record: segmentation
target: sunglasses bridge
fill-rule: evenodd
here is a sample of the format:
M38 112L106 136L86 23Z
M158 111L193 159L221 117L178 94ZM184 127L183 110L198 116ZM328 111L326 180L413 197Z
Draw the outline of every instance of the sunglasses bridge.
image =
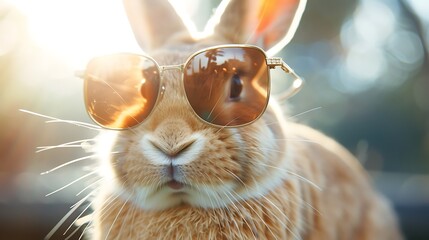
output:
M161 75L164 71L176 70L180 70L178 71L183 72L184 68L184 65L186 64L179 64L175 65L169 65L159 66Z

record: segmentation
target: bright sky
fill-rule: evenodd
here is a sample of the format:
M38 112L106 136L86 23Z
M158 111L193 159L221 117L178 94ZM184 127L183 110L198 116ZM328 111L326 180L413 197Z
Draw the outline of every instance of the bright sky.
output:
M121 51L142 52L135 40L123 8L121 0L77 0L69 1L47 0L7 0L11 4L17 7L27 18L29 28L30 36L35 43L42 48L56 55L62 56L70 66L75 67L84 66L89 59L96 55Z

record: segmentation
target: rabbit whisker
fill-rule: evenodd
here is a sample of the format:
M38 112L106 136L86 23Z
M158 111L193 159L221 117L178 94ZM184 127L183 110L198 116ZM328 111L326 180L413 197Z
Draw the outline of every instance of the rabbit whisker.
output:
M221 131L225 129L227 127L233 122L240 117L237 117L233 119L227 123L223 126L218 129L215 133L216 134L217 134ZM217 118L222 112L220 112L213 120Z
M243 182L241 178L240 178L235 174L229 170L228 169L224 169L226 172L232 176L238 181L247 189L248 186Z
M131 204L132 208L129 214L132 216L131 223L130 222L129 226L135 226L135 218L136 214L135 213L137 209L137 206L133 204ZM126 239L130 239L130 236L126 236Z
M212 114L219 102L222 98L224 96L222 93L222 96L221 94L213 107L210 112L207 118L208 120L210 118Z
M94 171L93 171L87 174L82 176L66 185L52 192L47 194L48 195L44 195L47 197L60 191L64 189L81 180L87 177L97 173L98 171L96 170Z
M40 175L45 175L55 171L71 164L85 160L90 159L98 155L90 155L88 156L87 156L75 159L67 162L51 169L47 171L40 173Z
M78 148L83 147L79 144L80 145L73 145L69 144L71 145L66 145L50 146L45 146L37 147L37 149L41 149L35 152L37 153L42 152L48 150L58 148Z
M108 231L106 235L105 240L107 240L113 227L117 220L119 216L123 209L130 199L132 195L130 195L124 202L122 206L119 210L113 221L111 226Z
M74 206L54 227L46 236L45 239L50 239L53 235L61 226L80 206L90 197L93 192L91 192L79 201L77 202L79 203L74 205Z
M232 193L225 191L223 191L223 193L228 199L232 205L237 211L237 213L241 215L242 216L244 216L242 211L236 206L236 204L240 205L243 209L244 210L246 209L241 203L238 199L233 196ZM246 219L246 217L243 217L244 222L251 231L254 238L257 239L256 234L254 230L254 228L252 228ZM233 192L239 197L241 201L245 201L233 190L232 192ZM234 200L234 201L230 198L229 198L227 194L231 194L230 195ZM240 233L240 230L235 220L234 221L236 224L239 231ZM222 181L218 176L217 178L222 182ZM242 182L245 187L247 186ZM231 172L232 174L236 176L236 175ZM227 170L226 168L225 170Z
M119 197L119 193L118 195L112 195L103 201L102 205L105 205L100 209L96 209L91 215L93 216L84 229L81 234L79 238L79 240L83 237L85 233L92 224L95 219L94 215L99 213L97 212L101 212L102 214L98 216L98 218L101 222L104 219L111 208L113 206L111 206L114 200L115 200ZM92 205L94 200L90 203ZM125 205L126 201L124 204Z
M262 194L258 194L263 198L280 213L286 220L292 226L290 227L296 228L296 226L294 226L294 224L284 212L275 204L268 198ZM289 227L275 214L269 209L267 208L262 204L263 207L273 215L274 215L279 222L284 226L286 230L290 232L294 238L299 239L301 239L302 238Z
M308 113L310 113L314 111L322 109L322 107L317 107L310 109L300 113L290 116L289 115L286 119L288 120L291 119L304 115ZM284 124L278 120L277 121L269 122L264 124L265 126L269 126L275 124Z
M258 151L255 150L265 150L273 152L281 153L285 153L284 152L283 150L278 150L273 148L269 148L265 147L265 148L249 146L250 147L244 147L230 148L236 150L241 150L246 151L251 150L251 153L262 155L262 153Z
M122 232L127 221L130 216L130 211L127 211L127 213L123 220L122 221L122 222L119 232L116 237L118 239L124 239L122 238L121 238ZM129 199L130 199L133 194L130 194L130 195L127 201L126 201L127 203ZM114 224L113 222L112 226ZM135 204L130 204L133 205ZM124 204L125 206L125 203ZM134 210L134 207L133 208ZM119 213L118 214L119 216Z
M80 205L86 200L86 197L92 195L90 194L95 194L98 189L95 189L93 190L84 197L78 201L74 204L70 206L70 209L74 208L75 206Z
M81 240L88 228L92 225L94 219L92 216L92 218L85 227L78 239L79 240Z
M237 203L240 205L242 210L241 210L237 208L237 212L241 215L243 220L245 224L249 229L252 234L252 235L255 240L258 239L258 234L256 229L255 228L254 224L250 222L250 218L248 217L248 213L246 209L240 201L238 201L234 196L233 198L233 193L228 193L230 194L232 198L236 199ZM245 211L246 211L246 215L242 212ZM236 195L238 196L237 193Z
M81 234L78 239L79 240L81 240L83 236L88 229L93 223L94 219L94 216L95 212L94 212L92 213L90 214L92 215L86 215L91 217ZM105 203L111 199L112 199L112 196L108 198L103 202ZM105 209L104 207L99 211L103 211ZM94 200L89 203L91 205L92 205ZM118 197L117 195L112 201ZM111 201L109 204L110 205Z
M65 231L63 234L63 235L67 235L66 234L75 224L81 217L89 208L89 206L90 208L92 204L90 202L81 212L69 226ZM82 225L79 225L79 229L80 227ZM71 237L73 234L70 235L70 236Z
M226 108L224 108L211 120L214 120L218 118L222 113L226 111ZM237 117L231 120L231 121L224 125L226 125L227 126L234 121L240 117Z
M41 146L36 148L40 150L37 150L36 153L37 153L49 150L58 148L75 147L83 147L83 143L84 144L90 141L94 141L94 138L90 138L92 139L85 139L69 142L52 146ZM82 143L78 145L73 145L77 143Z
M99 178L99 179L93 182L84 188L79 192L75 195L78 196L84 192L88 189L92 188L93 186L99 183L103 180L104 180L103 178Z
M277 238L268 225L256 210L244 199L236 193L234 191L232 192L225 192L225 193L230 195L231 197L235 199L235 201L239 203L243 208L245 208L243 204L243 203L247 205L250 210L254 212L254 214L258 217L268 230L274 237L276 240ZM233 194L233 192L237 197L236 199ZM248 227L252 230L252 229L248 224ZM255 239L256 239L256 236L254 235ZM240 200L240 201L238 200L239 198ZM254 234L253 230L252 232Z
M68 240L76 234L81 227L83 225L80 225L74 229L69 235L69 236L66 237L65 240Z
M308 183L317 189L317 190L322 191L322 188L310 180L301 175L290 170L281 168L267 164L266 164L259 162L257 163L261 165L283 171L290 174L307 183Z
M87 129L100 131L102 128L95 125L79 121L71 120L56 119L54 120L49 120L45 122L48 123L66 123L80 127L86 128Z
M318 142L306 139L300 138L276 138L273 140L280 141L284 141L299 142L306 142L308 143L321 144Z
M265 226L268 230L273 236L273 237L277 239L277 238L265 221L266 220L261 219L258 214L257 214L255 209L250 206L250 205L246 203L261 220L264 224ZM288 229L288 228L284 222L278 217L274 214L266 207L262 204L260 204L262 208L263 208L274 216L277 220L278 221L282 224L284 228ZM233 192L235 194L244 202L245 200L240 197L237 193ZM259 200L258 200L259 202L261 201Z
M82 225L90 223L93 218L94 217L92 212L78 219L77 220L75 224L78 226L82 226ZM93 203L91 202L88 204L92 205Z
M308 113L318 110L322 109L322 107L320 106L318 107L316 107L305 111L294 115L288 117L287 119L295 118L299 116L301 116Z
M19 109L19 111L36 116L44 118L51 119L46 123L53 122L60 122L67 123L81 127L83 127L89 129L98 131L102 129L102 128L96 125L78 121L68 120L64 120L57 118L45 115L27 110L23 109Z
M299 198L306 206L310 208L316 213L320 216L322 215L322 213L312 205L308 202L303 199L303 198L292 192L289 192L289 194L292 194L295 198ZM299 203L295 203L295 204L300 205Z
M242 205L236 200L232 200L228 195L229 192L225 191L221 193L229 200L231 206L236 209L236 210L238 214L242 215L241 211L240 210L236 204ZM241 231L235 218L233 217L235 216L230 216L230 218L236 227L237 228L237 232L240 233ZM244 239L242 233L241 235L241 239ZM250 229L250 226L249 227ZM255 238L256 240L256 237Z
M277 205L276 205L270 200L265 196L262 194L258 193L258 195L259 195L265 199L267 201L281 213L286 219L286 220L292 224L289 218L281 211ZM246 188L247 190L247 185L239 178L233 173L227 169L225 169L226 172L230 174L235 178L239 180ZM285 228L293 234L294 234L283 222L282 220L277 217L273 212L268 209L265 210L272 212L271 213L275 216L276 216L277 220L279 220ZM256 184L257 184L257 182L253 182Z
M108 198L104 200L101 204L103 207L99 209L99 212L103 213L99 216L100 221L101 220L104 220L109 210L111 210L113 202L120 197L120 195L125 191L123 191L119 194L117 194L109 196ZM96 212L93 213L96 214Z

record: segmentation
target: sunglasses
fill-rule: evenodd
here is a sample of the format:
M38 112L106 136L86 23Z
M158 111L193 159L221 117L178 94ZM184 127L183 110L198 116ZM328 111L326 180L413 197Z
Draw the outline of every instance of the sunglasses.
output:
M270 94L270 70L278 66L293 77L293 85L280 98L285 99L298 92L302 85L302 81L281 58L268 58L263 50L255 46L247 45L222 45L201 50L190 56L184 64L164 66L159 66L154 59L148 56L124 53L103 56L92 59L88 64L83 76L84 80L84 98L87 112L96 123L105 128L118 130L132 128L145 121L154 110L163 88L162 75L164 71L176 69L182 72L182 87L188 102L196 116L204 122L217 127L238 127L250 124L257 120L264 113L268 103Z

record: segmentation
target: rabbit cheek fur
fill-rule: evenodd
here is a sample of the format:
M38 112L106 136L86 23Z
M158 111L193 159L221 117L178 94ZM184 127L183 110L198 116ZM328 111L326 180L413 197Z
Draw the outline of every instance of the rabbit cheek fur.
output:
M102 173L104 180L94 203L94 239L302 239L311 240L360 239L394 240L401 239L394 215L387 201L373 190L364 171L353 156L331 139L316 131L285 119L278 104L272 99L262 117L252 124L238 128L221 128L211 126L199 120L190 107L182 89L180 72L175 69L163 72L162 81L165 89L160 95L156 107L146 121L131 130L105 132L99 136ZM143 47L162 65L183 63L191 53L207 44L240 43L255 43L267 50L284 46L291 37L296 27L295 19L300 17L303 1L283 0L264 15L260 14L258 1L231 0L220 14L218 25L213 26L214 35L197 41L190 37L182 23L166 0L123 0L136 36ZM254 20L259 20L267 16L256 32ZM112 155L106 152L119 152Z

